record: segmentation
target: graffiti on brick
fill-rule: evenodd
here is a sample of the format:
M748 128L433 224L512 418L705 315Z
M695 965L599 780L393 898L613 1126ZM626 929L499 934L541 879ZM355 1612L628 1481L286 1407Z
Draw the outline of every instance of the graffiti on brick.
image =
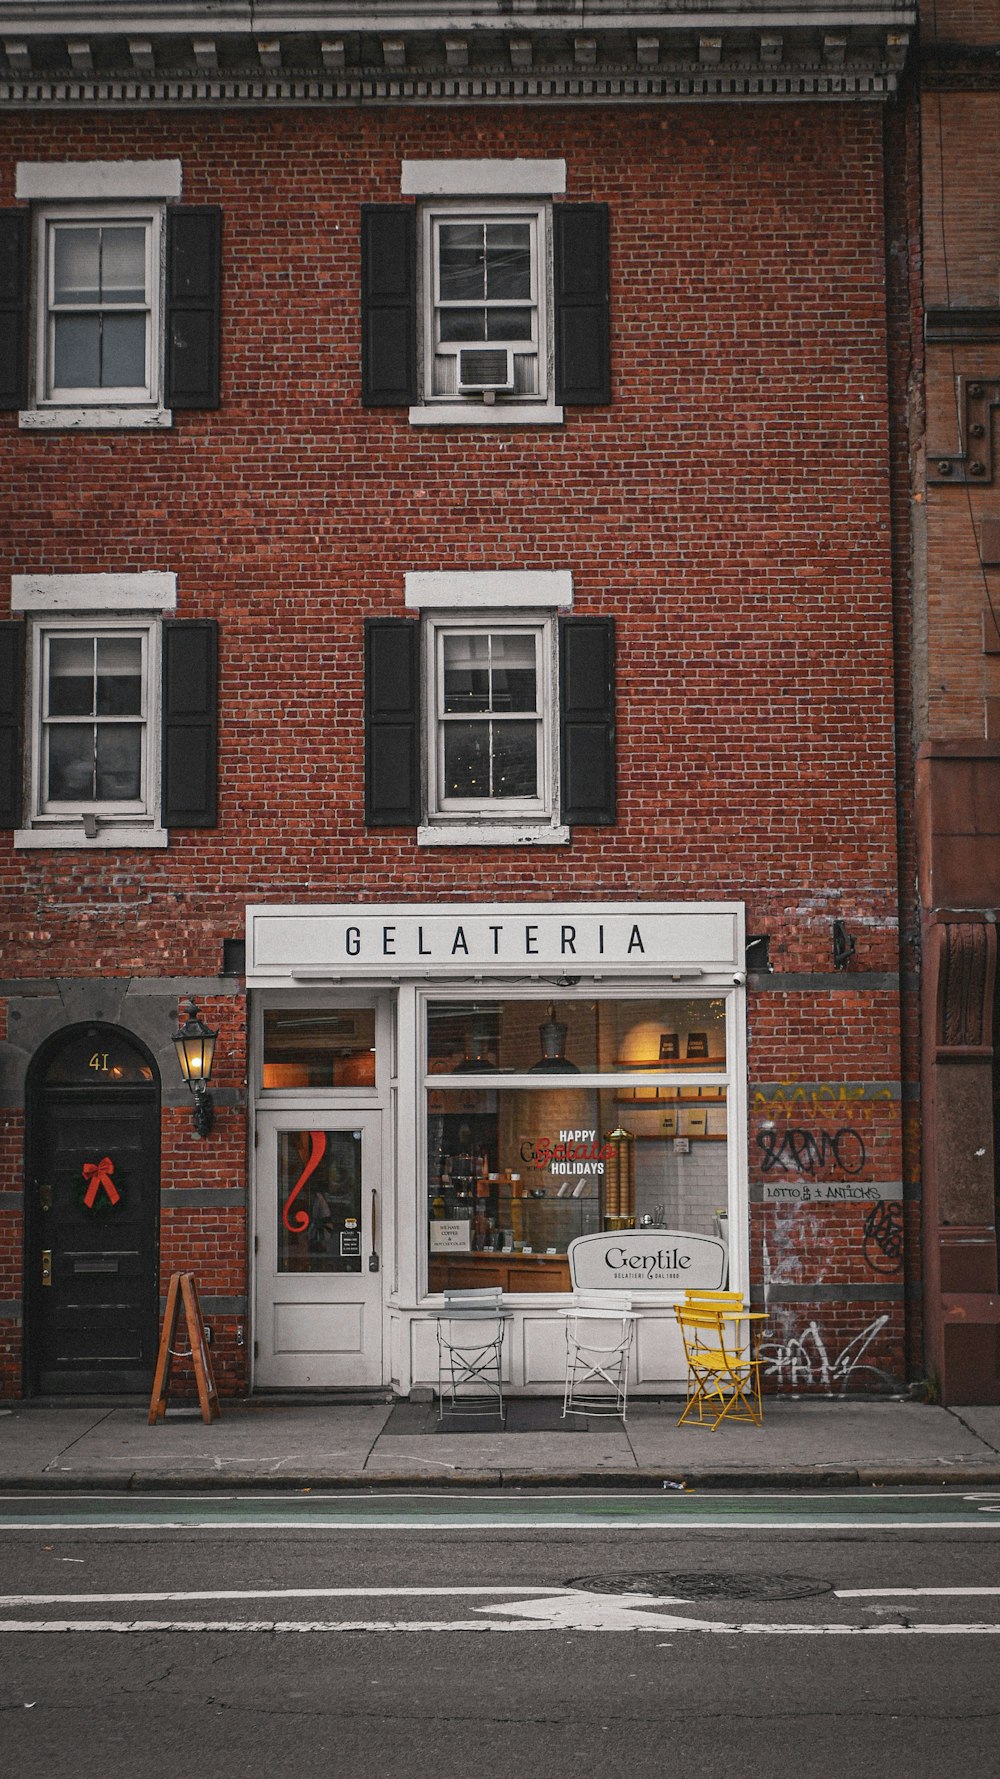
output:
M883 1313L849 1341L839 1352L831 1354L816 1321L809 1322L802 1334L782 1342L762 1344L759 1354L763 1376L793 1389L814 1389L833 1393L838 1387L842 1393L862 1380L876 1379L880 1385L891 1385L891 1377L879 1368L864 1361L864 1356L889 1320L888 1313Z
M805 1084L790 1081L777 1084L773 1089L755 1088L751 1098L752 1107L771 1116L796 1116L803 1119L843 1118L846 1109L854 1110L862 1104L893 1101L891 1091L887 1086L876 1087L870 1084L843 1082L826 1082Z
M887 1274L901 1271L903 1260L903 1229L902 1208L898 1201L883 1200L873 1204L864 1219L862 1252L867 1263L876 1273Z
M780 1130L765 1124L756 1134L755 1140L761 1155L761 1171L764 1175L775 1170L813 1175L832 1164L848 1175L859 1175L866 1159L865 1143L857 1129L843 1127L833 1132L823 1131L817 1133L804 1127L790 1127Z

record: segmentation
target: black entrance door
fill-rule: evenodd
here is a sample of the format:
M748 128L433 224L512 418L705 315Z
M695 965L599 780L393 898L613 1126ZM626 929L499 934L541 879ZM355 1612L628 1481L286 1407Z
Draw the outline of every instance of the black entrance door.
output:
M27 1192L27 1347L29 1388L41 1394L144 1391L151 1385L158 1325L159 1090L154 1063L138 1043L113 1027L80 1027L39 1059L29 1095L29 1142Z

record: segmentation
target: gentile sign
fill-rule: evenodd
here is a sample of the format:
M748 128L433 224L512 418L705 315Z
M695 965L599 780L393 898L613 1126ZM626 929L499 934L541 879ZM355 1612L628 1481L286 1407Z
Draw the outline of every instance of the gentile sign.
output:
M727 1245L721 1239L675 1230L649 1228L592 1234L575 1239L569 1246L568 1255L573 1289L608 1289L657 1292L725 1288L728 1259Z

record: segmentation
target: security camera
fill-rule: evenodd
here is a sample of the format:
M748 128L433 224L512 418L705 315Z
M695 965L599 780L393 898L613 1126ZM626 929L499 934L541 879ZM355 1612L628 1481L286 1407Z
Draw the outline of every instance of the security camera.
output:
M733 977L733 981L734 985L740 986L744 984L746 980L746 971L735 971Z

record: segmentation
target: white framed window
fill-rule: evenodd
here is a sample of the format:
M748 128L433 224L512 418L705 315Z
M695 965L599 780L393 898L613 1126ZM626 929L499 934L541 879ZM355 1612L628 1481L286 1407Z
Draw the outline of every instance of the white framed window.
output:
M162 205L107 204L100 206L65 205L41 208L36 217L36 290L35 397L38 410L159 407L161 391L162 273Z
M154 571L133 574L21 575L12 577L11 608L28 616L28 760L25 826L14 833L17 848L118 846L165 847L169 839L160 819L161 765L161 614L176 608L176 575Z
M66 831L74 828L80 843L157 843L159 782L159 626L155 620L125 623L110 617L38 620L32 627L30 825L37 838L47 833L66 845Z
M429 843L567 837L556 826L557 788L555 620L549 613L484 611L473 613L428 613L424 626L426 824L417 837Z
M564 416L554 401L552 200L566 190L566 162L557 160L403 161L400 190L417 198L419 207L418 290L418 375L420 399L409 415L411 423L484 425L558 423Z
M548 329L550 266L546 210L541 206L464 204L425 208L422 214L423 376L426 400L492 405L522 402L545 403L550 380Z
M165 216L167 203L181 197L181 163L173 158L154 161L18 162L15 195L31 202L33 215L33 326L30 404L18 417L22 428L65 428L168 427L173 418L164 405Z

